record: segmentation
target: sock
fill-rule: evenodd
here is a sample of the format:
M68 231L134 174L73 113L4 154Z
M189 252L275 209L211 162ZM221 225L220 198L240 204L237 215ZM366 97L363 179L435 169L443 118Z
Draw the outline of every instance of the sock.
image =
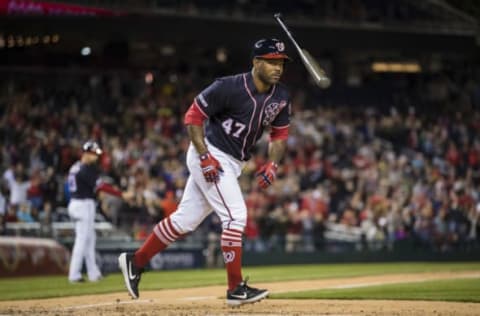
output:
M152 257L166 248L177 239L181 236L173 226L169 216L161 221L154 227L153 232L149 235L147 239L141 247L136 251L134 256L135 264L138 268L142 268L150 261Z
M242 267L242 232L238 230L230 229L224 229L221 238L221 246L223 254L225 264L227 272L228 284L228 289L233 291L242 280L241 265Z

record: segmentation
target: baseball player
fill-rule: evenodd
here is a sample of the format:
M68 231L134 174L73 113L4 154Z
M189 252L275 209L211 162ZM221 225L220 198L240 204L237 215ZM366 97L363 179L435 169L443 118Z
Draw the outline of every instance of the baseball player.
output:
M289 94L286 89L279 81L284 69L284 62L290 58L285 54L285 44L277 39L261 39L254 44L253 51L252 70L248 72L218 79L204 90L195 98L184 119L191 142L187 154L187 165L190 172L181 202L175 212L158 223L144 244L134 253L122 253L119 257L119 266L124 276L125 283L129 293L134 299L139 297L138 287L143 269L152 257L180 237L194 230L213 209L222 221L221 246L226 267L228 280L227 305L234 306L260 301L268 295L268 290L250 287L242 277L241 267L242 253L242 236L246 222L247 210L238 181L244 163L251 157L250 152L266 128L270 131L270 141L268 151L269 160L258 172L258 182L261 188L267 188L275 180L277 168L285 150L290 117L290 105Z
M68 207L68 214L75 223L75 239L70 263L68 279L72 283L84 282L81 272L83 261L85 260L87 272L88 280L94 282L100 280L102 276L100 271L95 261L95 247L96 235L94 226L96 206L95 201L96 192L101 191L121 197L122 193L108 184L104 183L99 180L99 171L96 165L97 160L102 153L100 146L95 141L87 141L83 146L83 151L80 160L74 163L69 171L68 178L68 187L71 197Z

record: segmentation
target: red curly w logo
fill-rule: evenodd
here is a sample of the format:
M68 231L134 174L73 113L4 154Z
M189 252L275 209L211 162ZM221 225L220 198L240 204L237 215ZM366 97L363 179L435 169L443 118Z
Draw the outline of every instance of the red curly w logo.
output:
M233 262L233 261L235 258L235 253L232 249L232 251L223 252L224 262L226 263Z

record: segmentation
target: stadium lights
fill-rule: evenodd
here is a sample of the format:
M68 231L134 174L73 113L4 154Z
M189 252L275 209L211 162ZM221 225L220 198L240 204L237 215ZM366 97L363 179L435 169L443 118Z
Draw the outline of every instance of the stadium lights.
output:
M163 56L173 56L176 52L176 48L172 45L165 45L161 47L160 52Z
M145 75L145 83L148 84L152 84L152 83L154 79L154 77L152 72L147 72Z
M216 58L217 62L221 63L225 63L226 62L228 57L227 52L225 48L218 48L216 54Z
M28 47L40 44L47 45L56 44L60 42L60 34L31 35L33 34L26 35L28 34L0 34L0 49L7 48Z
M178 76L175 74L171 74L169 77L170 82L172 83L176 83L178 80Z
M17 36L16 41L17 46L22 47L24 46L24 40L22 36Z
M91 53L91 48L88 46L86 46L82 48L81 51L81 55L84 56L89 56Z
M7 39L7 47L10 48L14 47L15 46L15 42L13 36L9 36Z
M402 73L418 73L422 71L421 67L418 62L374 62L371 67L374 73L375 72L381 72Z

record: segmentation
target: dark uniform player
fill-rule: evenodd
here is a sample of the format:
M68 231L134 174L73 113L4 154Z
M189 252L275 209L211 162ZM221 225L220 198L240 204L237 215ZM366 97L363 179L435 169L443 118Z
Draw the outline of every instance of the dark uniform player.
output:
M75 240L71 258L68 278L71 283L83 282L81 271L84 259L85 260L87 271L87 276L90 281L98 281L102 276L100 271L95 261L95 246L96 236L94 226L95 214L96 208L95 199L97 191L103 191L118 196L122 196L122 193L106 183L99 182L99 170L96 165L98 158L103 152L97 143L92 141L87 141L83 146L83 152L80 160L73 164L69 171L68 178L68 186L71 198L68 207L69 216L75 221Z
M134 254L122 253L119 258L119 265L123 273L127 289L133 298L138 298L138 286L142 269L155 254L164 249L182 235L194 230L212 210L218 214L222 223L221 245L228 277L227 304L234 306L258 301L268 296L268 291L248 286L242 278L241 268L242 248L242 235L246 222L247 210L237 179L240 175L244 162L250 158L250 152L266 128L270 131L269 160L260 170L258 174L259 185L263 188L268 187L275 178L278 163L282 157L285 149L290 117L290 103L288 91L279 81L284 69L284 63L287 58L283 42L275 39L264 39L255 43L253 50L253 68L250 72L222 78L217 80L198 95L185 116L185 122L191 141L187 156L187 163L190 173L183 196L177 211L157 224L154 231L140 249ZM205 136L203 125L207 121Z

